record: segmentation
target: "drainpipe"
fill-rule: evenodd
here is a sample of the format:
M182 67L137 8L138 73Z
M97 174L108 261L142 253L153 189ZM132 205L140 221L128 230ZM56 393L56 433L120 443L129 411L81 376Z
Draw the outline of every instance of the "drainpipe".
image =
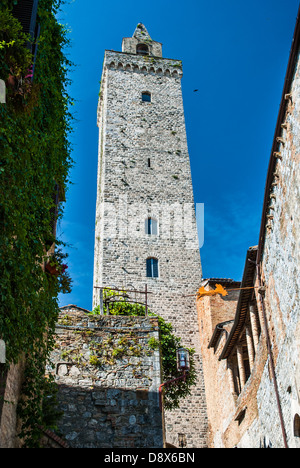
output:
M276 375L274 362L273 358L270 338L268 330L268 326L267 321L263 292L264 289L262 284L260 263L258 261L256 264L257 275L260 289L259 290L260 301L262 309L263 318L266 337L267 343L268 352L270 360L270 365L271 371L274 387L280 420L282 433L283 437L284 443L285 448L289 448L287 443L287 439L284 421L282 411L280 400L277 380Z

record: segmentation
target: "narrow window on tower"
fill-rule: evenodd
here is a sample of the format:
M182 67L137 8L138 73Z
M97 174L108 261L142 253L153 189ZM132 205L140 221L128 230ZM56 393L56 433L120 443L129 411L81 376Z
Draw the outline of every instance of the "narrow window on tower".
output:
M151 102L151 93L147 92L142 92L142 101L145 102Z
M148 166L150 169L151 165L151 161L149 157L148 159Z
M153 218L150 217L145 220L145 233L151 235L157 235L158 231L157 226L157 220Z
M152 278L158 278L158 260L155 258L148 258L146 261L147 273L147 277Z

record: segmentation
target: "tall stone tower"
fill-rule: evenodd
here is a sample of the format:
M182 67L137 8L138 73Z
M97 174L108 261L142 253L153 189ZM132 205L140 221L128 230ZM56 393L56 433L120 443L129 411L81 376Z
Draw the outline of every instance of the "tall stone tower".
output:
M205 447L207 428L205 397L195 298L188 295L197 292L201 279L201 267L188 151L181 89L182 61L162 58L162 44L152 40L144 25L139 23L132 37L123 39L122 52L106 51L104 61L98 110L99 142L99 157L96 220L94 276L94 307L98 304L99 286L144 290L147 283L149 309L172 323L175 333L182 338L182 345L196 348L196 359L198 382L189 398L183 401L180 409L166 413L166 442L178 447L178 434L186 434L187 447Z

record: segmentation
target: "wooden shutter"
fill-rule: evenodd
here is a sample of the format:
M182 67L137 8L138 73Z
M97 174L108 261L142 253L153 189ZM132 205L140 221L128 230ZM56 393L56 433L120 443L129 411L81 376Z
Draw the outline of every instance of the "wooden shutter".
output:
M145 221L145 233L147 234L151 234L151 218L147 218Z
M152 219L152 230L151 234L156 235L157 235L157 221L154 219Z
M36 23L38 3L38 0L18 0L17 6L16 4L13 9L13 14L20 22L22 26L25 33L30 34L33 39L35 38Z
M145 233L151 235L157 235L157 221L153 218L147 218L145 221Z
M146 260L147 268L147 277L152 277L152 269L151 265L152 261L151 263L152 259L150 258Z
M153 264L153 276L154 278L158 278L158 260L153 258L152 260Z

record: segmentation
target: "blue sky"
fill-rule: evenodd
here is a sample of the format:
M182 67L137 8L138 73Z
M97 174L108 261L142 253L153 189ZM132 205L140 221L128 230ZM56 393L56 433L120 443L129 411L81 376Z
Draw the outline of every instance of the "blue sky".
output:
M103 2L99 0L75 0L65 3L58 19L68 27L71 46L67 51L68 58L76 65L70 74L72 82L68 91L75 100L74 113L76 120L71 138L75 164L70 175L72 183L67 193L64 216L58 227L58 237L69 244L69 271L74 281L72 294L60 295L60 305L75 304L89 310L92 306L94 238L95 219L98 131L96 124L97 103L105 49L121 51L122 37L131 37L139 21L145 24L152 39L163 43L163 57L183 60L183 73L182 88L195 202L205 204L205 221L204 244L200 251L204 277L224 277L241 280L248 246L256 245L258 241L266 175L288 60L299 4L299 0L254 0L247 2L240 0L201 0L140 2L135 0Z

